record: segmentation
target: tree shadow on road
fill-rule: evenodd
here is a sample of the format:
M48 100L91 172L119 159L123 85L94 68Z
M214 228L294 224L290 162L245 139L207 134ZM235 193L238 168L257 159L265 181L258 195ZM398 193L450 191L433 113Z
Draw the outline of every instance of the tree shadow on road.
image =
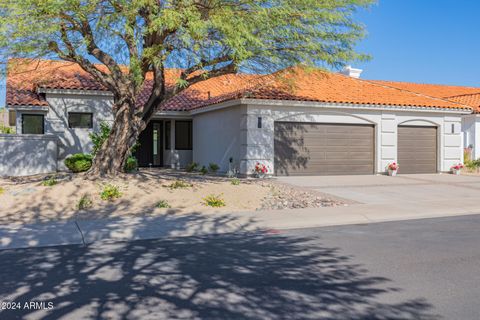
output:
M389 287L389 279L372 276L360 265L355 264L337 248L322 247L311 238L261 232L243 233L109 243L97 242L87 247L67 246L0 251L0 301L50 301L54 303L54 309L39 312L34 310L0 311L0 319L20 318L28 315L43 319L271 319L433 319L438 317L430 313L432 306L422 298L395 303L381 303L381 298L400 289Z

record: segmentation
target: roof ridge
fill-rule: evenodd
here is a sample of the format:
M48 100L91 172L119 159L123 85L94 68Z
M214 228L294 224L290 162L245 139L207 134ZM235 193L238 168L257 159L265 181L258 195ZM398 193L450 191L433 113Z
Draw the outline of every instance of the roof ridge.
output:
M473 93L468 93L464 94L456 95L445 97L447 99L461 97L470 96L479 95L480 93L480 88L478 88L479 90L479 92Z
M449 87L467 88L472 89L479 89L480 91L480 85L479 87L473 86L453 85L448 84L430 83L417 82L407 81L386 80L366 79L362 79L365 80L376 82L389 83L401 83L405 84L424 85L436 86Z
M405 89L404 88L400 88L393 86L379 83L374 80L363 79L353 78L356 80L364 81L369 83L373 85L394 89L405 92L415 94L415 95L425 97L434 100L438 100L442 101L456 104L464 107L470 109L474 110L473 109L472 107L461 103L444 98L436 97L422 93ZM389 81L384 81L387 82Z

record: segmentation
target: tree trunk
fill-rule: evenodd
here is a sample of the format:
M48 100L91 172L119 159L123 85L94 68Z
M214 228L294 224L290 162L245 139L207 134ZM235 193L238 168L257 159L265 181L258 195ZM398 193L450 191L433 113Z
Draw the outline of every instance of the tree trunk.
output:
M134 107L125 104L113 109L118 110L115 115L110 134L108 138L98 151L93 161L92 166L87 174L88 178L102 176L114 176L119 173L124 172L124 165L130 153L131 148L133 147L138 139L139 135L145 126L141 118L134 114Z

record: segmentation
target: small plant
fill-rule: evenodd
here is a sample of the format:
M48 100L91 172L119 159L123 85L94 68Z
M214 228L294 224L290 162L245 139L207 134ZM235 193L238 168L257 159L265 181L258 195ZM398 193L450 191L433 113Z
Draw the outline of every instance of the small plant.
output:
M208 169L204 166L202 166L201 170L200 168L200 172L202 175L206 175L208 173Z
M186 182L182 180L175 180L175 181L171 183L172 184L165 186L171 189L181 189L186 188L193 187L193 184Z
M94 157L105 141L109 137L111 130L111 128L107 122L101 122L100 125L100 131L97 133L91 133L89 136L93 144L92 154Z
M129 172L129 173L134 171L137 170L138 166L138 162L136 158L133 156L129 156L126 161L124 167L125 172Z
M231 180L231 184L236 186L239 185L240 185L240 179L236 178L232 178Z
M226 206L225 200L220 196L222 195L215 195L211 194L202 199L205 206L216 207L222 207Z
M198 163L194 162L193 162L189 164L188 164L185 169L187 173L188 172L192 172L197 170L198 168Z
M267 166L258 162L257 162L253 171L255 175L257 178L261 178L265 176L268 172L268 170Z
M118 186L112 184L109 184L105 185L101 193L100 194L102 200L108 201L112 201L117 198L119 198L123 195L122 194L120 191Z
M156 205L157 208L171 208L170 204L165 200L160 200Z
M463 170L464 166L462 163L459 163L454 165L450 168L452 172L452 173L457 174L459 174L462 168Z
M215 173L221 168L215 163L210 163L209 166L209 171L213 173Z
M93 206L93 202L89 195L86 194L82 195L82 196L78 202L77 207L78 210L84 210L92 207Z
M66 158L64 162L67 168L71 170L71 171L75 173L87 171L91 167L92 163L92 155L88 154L84 154L78 153L80 154L75 154Z
M43 181L42 184L43 186L50 187L56 185L58 183L56 179L54 178L56 177L51 177L48 179Z
M9 127L1 125L0 126L0 134L15 134L15 129L13 127Z
M387 170L390 170L395 171L399 169L399 165L395 162L391 163L390 163L387 168L389 169Z
M0 187L0 195L2 195L5 191L6 190L2 187Z

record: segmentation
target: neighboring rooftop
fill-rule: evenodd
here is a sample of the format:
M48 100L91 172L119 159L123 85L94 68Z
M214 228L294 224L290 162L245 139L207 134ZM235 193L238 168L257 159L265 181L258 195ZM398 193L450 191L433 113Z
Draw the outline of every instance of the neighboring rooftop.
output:
M396 106L430 107L454 109L469 109L472 105L461 99L446 99L451 96L480 93L480 88L430 85L422 85L410 83L362 80L336 73L327 72L317 69L306 69L298 67L288 69L269 75L239 74L223 76L206 80L193 85L162 105L161 109L179 111L190 110L230 100L242 98L323 102L330 103ZM9 62L7 85L7 105L12 106L28 105L33 106L44 106L48 105L43 96L38 93L38 89L97 90L106 91L94 78L74 63L50 60L26 60L16 59ZM177 69L166 69L167 88L173 86L181 71ZM151 82L148 78L140 100L144 101L147 97Z

